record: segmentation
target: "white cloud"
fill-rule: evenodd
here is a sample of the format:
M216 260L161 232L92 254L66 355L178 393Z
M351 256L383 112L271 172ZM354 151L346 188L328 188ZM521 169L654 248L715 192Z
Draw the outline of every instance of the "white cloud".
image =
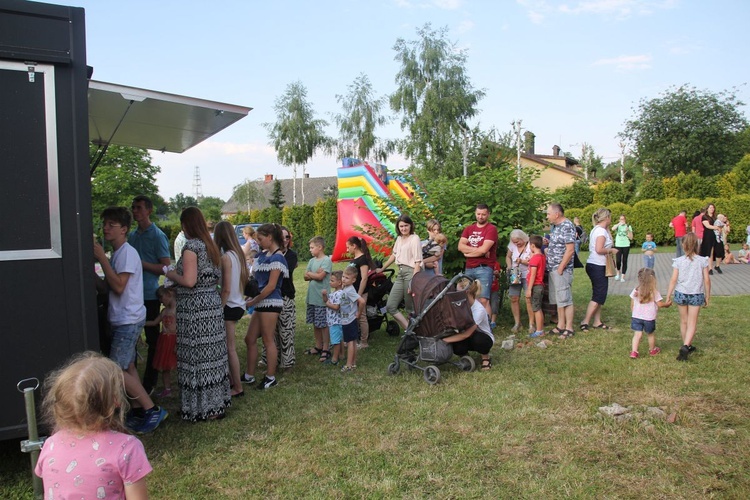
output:
M545 1L547 0L517 0L518 4L527 9L527 14L533 23L540 24L547 16L558 14L576 15L587 14L624 19L637 15L642 16L650 15L659 10L674 8L678 5L678 0L583 0L571 3Z
M595 66L612 66L618 71L622 72L649 69L651 66L652 56L643 54L644 55L625 55L613 58L606 58L597 60L592 64Z
M674 40L668 40L665 44L667 50L670 54L677 55L684 55L693 54L702 50L704 48L700 45L691 40L683 36L682 38Z
M475 25L473 21L469 20L465 20L460 23L459 24L456 29L456 32L459 34L467 33L473 29Z
M409 0L394 0L395 7L411 9L415 8L428 9L433 7L444 10L456 10L462 7L463 4L463 0L430 0L416 1L416 2Z

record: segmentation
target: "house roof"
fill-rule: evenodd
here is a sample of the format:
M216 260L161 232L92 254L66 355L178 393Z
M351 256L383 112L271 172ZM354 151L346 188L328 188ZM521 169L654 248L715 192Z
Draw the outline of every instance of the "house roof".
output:
M541 155L521 153L522 158L538 163L546 167L551 168L582 178L584 177L582 173L575 169L568 166L564 167L553 162L547 159L551 158L559 159L566 158L566 166L570 163L567 157L561 156Z
M337 195L338 179L336 176L324 177L304 178L305 204L313 204L322 199ZM255 186L261 191L263 199L255 204L251 204L249 208L252 210L257 209L262 209L270 206L269 199L271 198L275 181L275 180L262 180L252 181ZM285 205L291 205L293 198L293 179L279 179ZM247 211L247 207L239 207L238 203L231 197L222 208L222 214L234 214L240 211ZM298 178L296 183L297 199L298 204L302 204L302 178Z

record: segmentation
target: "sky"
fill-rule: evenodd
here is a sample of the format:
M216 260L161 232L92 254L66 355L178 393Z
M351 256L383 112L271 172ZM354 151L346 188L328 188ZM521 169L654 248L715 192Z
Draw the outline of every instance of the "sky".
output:
M193 195L194 166L200 166L201 194L228 200L235 185L270 174L291 179L293 170L278 163L263 123L275 122L274 102L291 82L301 81L317 116L332 123L331 115L342 112L335 95L346 95L348 86L361 72L367 75L379 97L395 92L398 67L393 47L397 39L416 40L416 30L431 22L433 28L447 27L448 38L467 53L467 71L473 87L486 90L473 125L510 132L512 121L521 120L523 129L536 134L536 154L551 154L554 144L578 157L583 143L590 144L606 163L620 158L619 134L641 100L652 99L671 88L686 84L715 93L736 87L741 101L750 103L750 70L745 53L750 44L750 3L745 0L413 0L274 0L160 1L66 0L55 2L86 9L87 63L95 69L92 79L254 108L247 117L182 154L151 152L153 163L162 167L157 179L160 194L167 200L178 193ZM317 155L306 165L310 177L334 176L340 164L335 158ZM382 138L403 138L397 116L392 124L375 132ZM395 154L387 163L391 170L408 168L409 161ZM325 132L337 136L333 124Z

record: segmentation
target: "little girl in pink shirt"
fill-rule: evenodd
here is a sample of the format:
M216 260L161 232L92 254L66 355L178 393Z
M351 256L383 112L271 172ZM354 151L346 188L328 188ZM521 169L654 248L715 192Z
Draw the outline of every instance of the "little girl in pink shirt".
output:
M632 314L631 327L634 333L630 357L634 359L639 357L638 347L644 332L648 335L649 353L652 356L659 354L661 350L656 344L655 334L657 310L661 307L670 307L667 303L663 302L663 298L658 290L654 270L650 268L641 268L638 273L638 286L630 293Z

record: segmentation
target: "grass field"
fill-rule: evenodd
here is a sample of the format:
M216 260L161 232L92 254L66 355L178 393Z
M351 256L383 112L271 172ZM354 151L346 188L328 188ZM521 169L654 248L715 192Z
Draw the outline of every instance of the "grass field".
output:
M747 498L750 492L750 426L747 419L750 376L745 315L750 308L750 297L717 297L701 313L695 345L698 349L686 364L675 361L680 342L676 307L660 311L656 332L661 355L630 360L629 298L609 297L602 317L615 330L580 333L568 340L554 340L546 350L531 345L508 352L499 348L512 323L506 300L500 319L491 372L464 373L451 366L441 367L443 380L435 386L426 385L420 372L404 371L392 377L387 372L399 339L375 331L371 348L361 352L356 373L344 375L301 352L312 344L311 328L303 324L304 286L298 269L298 312L297 367L281 375L278 387L266 392L249 391L246 397L236 401L223 421L189 425L178 420L175 400L163 403L174 414L153 434L142 438L154 469L148 480L152 498L392 498L396 497L489 498L611 497L616 498ZM31 498L28 457L18 451L18 441L0 443L0 498ZM598 407L616 403L625 406L656 406L676 415L675 422L636 419L620 423L599 414ZM574 285L578 323L590 293L590 284L582 270L577 270ZM238 327L240 358L244 367L244 335L247 319Z

